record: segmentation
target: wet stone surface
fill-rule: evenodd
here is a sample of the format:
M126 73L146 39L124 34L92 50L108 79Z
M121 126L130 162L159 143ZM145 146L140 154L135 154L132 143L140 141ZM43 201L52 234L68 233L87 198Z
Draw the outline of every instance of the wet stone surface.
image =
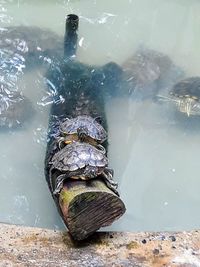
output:
M164 266L167 267L196 267L200 266L200 231L173 233L120 233L96 233L91 237L84 241L78 242L73 241L68 233L43 229L26 227L21 227L2 224L0 228L0 258L1 266L46 266L50 267L57 266L79 266L83 267L96 266L119 266L158 267Z

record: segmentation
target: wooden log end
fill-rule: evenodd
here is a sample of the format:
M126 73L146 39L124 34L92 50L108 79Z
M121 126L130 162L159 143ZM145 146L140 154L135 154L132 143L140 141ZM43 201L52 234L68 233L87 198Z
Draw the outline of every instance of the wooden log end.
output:
M59 199L59 203L63 216L64 221L67 226L70 233L75 240L83 240L102 227L110 225L116 220L123 215L126 209L124 204L120 198L114 194L111 190L107 188L104 182L100 180L94 180L90 181L67 181L64 186L61 192Z

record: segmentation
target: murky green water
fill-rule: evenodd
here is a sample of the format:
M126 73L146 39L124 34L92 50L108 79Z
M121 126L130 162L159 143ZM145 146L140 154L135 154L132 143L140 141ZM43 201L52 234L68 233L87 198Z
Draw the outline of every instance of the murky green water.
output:
M109 149L110 165L114 168L122 198L127 206L127 213L110 228L114 230L178 230L200 228L200 196L199 192L200 184L199 166L200 142L200 130L180 126L171 113L169 107L148 100L137 102L131 97L111 99L107 104L107 111L109 126ZM132 55L138 46L143 44L147 47L166 53L178 65L186 72L186 76L199 75L200 63L199 59L200 51L199 45L200 27L200 4L198 0L155 0L79 1L8 1L0 0L0 26L15 25L39 26L43 28L48 28L62 35L64 31L64 19L66 14L75 13L80 16L78 59L86 63L103 64L109 61L114 61L121 64ZM33 119L25 130L1 133L0 138L1 153L0 158L1 174L0 181L0 221L35 226L55 228L62 228L63 226L46 185L43 170L43 162L46 145L46 131L48 120L49 105L41 105L46 94L41 71L35 70L24 75L21 84L24 94L31 99L37 111Z

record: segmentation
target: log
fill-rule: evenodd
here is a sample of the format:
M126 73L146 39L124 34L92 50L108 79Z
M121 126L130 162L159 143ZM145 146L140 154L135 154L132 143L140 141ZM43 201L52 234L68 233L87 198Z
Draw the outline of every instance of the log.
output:
M65 58L67 58L75 56L77 45L78 34L77 33L79 20L78 16L73 14L69 14L66 19L66 25L64 41L64 54Z
M124 204L121 199L112 192L105 184L102 180L97 180L87 181L89 182L81 181L76 182L72 181L66 182L60 194L59 199L59 203L62 214L63 219L69 230L73 238L77 240L83 240L96 231L101 227L108 226L112 224L116 220L124 214L125 210Z
M103 121L103 126L107 131L107 123L105 111L105 98L108 92L113 92L118 90L118 83L121 71L120 67L115 63L109 63L103 66L92 66L81 63L75 60L76 43L77 39L78 16L70 14L66 20L66 31L64 41L65 48L64 51L64 59L52 64L46 76L52 91L56 92L53 103L51 108L49 126L49 135L45 163L45 167L46 179L59 212L65 224L68 228L73 238L77 240L83 240L103 226L109 225L114 221L124 214L125 210L124 204L120 198L107 188L102 177L97 177L91 181L80 181L67 179L64 186L61 190L60 194L53 194L51 185L61 173L58 171L53 171L53 179L50 178L51 160L52 156L57 152L55 135L59 133L59 124L65 117L76 117L79 115L87 115L94 118L100 116ZM104 148L107 149L107 142L104 142Z

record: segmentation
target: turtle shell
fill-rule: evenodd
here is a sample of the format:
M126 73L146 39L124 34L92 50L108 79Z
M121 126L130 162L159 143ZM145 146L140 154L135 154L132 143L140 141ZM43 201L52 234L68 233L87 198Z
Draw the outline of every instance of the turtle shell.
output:
M60 131L64 134L77 134L77 129L81 127L84 127L85 131L86 131L87 135L93 139L97 140L98 142L103 143L107 138L107 134L105 130L101 124L96 121L96 119L86 115L81 115L71 119L67 119L63 122L61 123L60 127Z
M130 58L123 64L123 68L125 72L128 76L127 78L131 80L136 80L136 83L141 86L147 85L152 83L161 78L168 72L173 65L173 63L170 58L166 55L160 52L150 49L144 47L140 47L131 58Z
M100 167L104 167L108 165L108 160L106 156L98 149L91 145L87 143L84 143L74 142L66 146L55 154L52 158L51 163L54 167L54 168L59 170L62 171L75 171L79 169L81 169L87 166Z
M199 101L200 99L200 77L191 77L186 79L179 81L181 82L176 83L172 90L171 90L170 94L176 97L180 97L191 98L197 101Z

